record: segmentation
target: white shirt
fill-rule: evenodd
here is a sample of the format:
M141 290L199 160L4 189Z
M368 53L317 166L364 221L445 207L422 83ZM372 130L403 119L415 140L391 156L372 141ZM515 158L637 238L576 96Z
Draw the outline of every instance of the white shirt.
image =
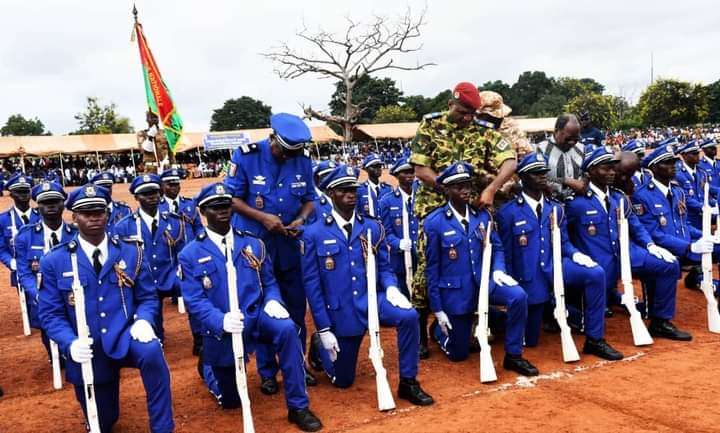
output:
M411 195L407 194L402 188L398 187L398 189L400 192L403 205L406 206L408 202L408 201L411 197Z
M523 191L522 195L523 197L534 213L536 213L536 209L538 204L542 205L541 206L541 212L544 205L544 198L541 194L540 200L538 201L534 199L525 193Z
M224 235L215 232L207 227L206 232L208 237L217 247L221 252L221 253L227 257L226 246L231 252L234 245L234 238L232 235L232 229L229 229L227 233ZM222 242L224 238L226 242L224 246Z
M164 198L167 203L168 203L170 211L175 212L175 208L174 203L177 203L177 210L179 213L180 209L179 200L179 196L174 199L175 200L168 198L170 197L165 196Z
M663 184L654 178L651 179L651 180L664 196L667 196L667 194L669 190L669 186L667 186Z
M468 229L469 227L469 209L467 205L466 204L464 215L460 215L452 205L449 205L449 206L453 213L456 218L462 227L466 227L465 226L462 222L464 220L468 222Z
M691 168L686 164L684 160L681 159L682 163L682 164L685 168L693 177L695 176L695 172L696 170Z
M589 184L590 189L594 192L604 209L608 212L608 210L606 206L605 199L608 193L601 190L595 185L591 182Z
M104 265L104 264L108 257L108 239L106 235L98 246L93 245L87 241L81 236L78 236L79 244L81 248L92 265L93 255L96 249L100 249L100 254L98 258L99 262Z
M715 160L712 159L706 156L703 156L703 159L712 166L715 167Z
M22 216L26 216L28 220L29 221L30 221L32 212L32 208L28 207L27 211L25 212L20 211L17 207L14 207L14 209L22 218ZM24 224L24 222L21 218L20 220L15 223L18 227Z
M43 228L44 246L46 252L50 250L51 246L51 237L52 233L55 233L57 238L58 244L62 241L62 232L64 227L64 223L61 223L57 230L54 231L50 228L43 222L42 225Z
M156 215L155 216L151 216L146 213L142 210L143 209L139 207L138 212L149 231L151 231L152 227L152 222L156 220L156 226L159 227L159 220L158 222L159 216L159 212L156 211Z
M332 215L336 223L340 227L342 234L343 232L348 240L350 238L344 228L345 225L349 223L354 229L355 211L353 211L349 221L344 219L333 207L332 211ZM352 228L351 231L352 234Z

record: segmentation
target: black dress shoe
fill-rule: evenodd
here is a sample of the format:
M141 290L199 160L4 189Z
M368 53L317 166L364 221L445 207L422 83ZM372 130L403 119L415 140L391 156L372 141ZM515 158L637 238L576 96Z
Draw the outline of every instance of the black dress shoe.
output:
M312 334L310 345L309 353L308 358L308 362L311 368L316 371L322 371L323 369L322 362L320 356L321 344L321 340L319 335L317 332Z
M543 328L544 332L551 334L559 334L561 331L560 327L556 320L557 319L552 318L551 320L544 321L543 324Z
M699 290L699 274L697 270L697 267L693 266L686 276L684 280L685 287L692 290Z
M311 432L319 431L322 427L321 421L307 408L303 409L288 409L288 421L297 425L302 431Z
M1 398L4 394L4 392L2 388L0 388L0 396Z
M261 392L266 395L273 395L277 393L279 389L277 381L275 377L271 377L269 378L261 378Z
M199 334L193 333L192 336L193 336L193 340L192 353L194 356L199 356L202 348L203 340L201 335Z
M199 376L203 381L204 379L204 363L203 359L202 350L199 354L197 364L197 372Z
M414 379L401 378L398 389L398 397L406 400L415 405L422 406L432 405L434 402L433 398L422 389L418 381Z
M587 337L583 349L583 353L594 355L606 360L615 361L623 359L623 354L610 346L605 339L594 339Z
M537 376L539 373L538 369L520 355L514 355L506 354L503 363L503 367L508 370L514 371L522 375L527 376Z
M428 348L426 344L420 344L419 347L419 359L424 360L424 359L428 359L430 357L430 353Z
M679 329L668 320L660 319L652 319L652 320L648 329L652 337L665 338L678 341L692 341L692 335Z
M306 368L308 367L303 366L304 371L304 375L306 386L316 386L317 384L317 380L313 374Z
M614 316L614 312L613 311L610 307L606 307L605 311L604 312L604 317L607 318L611 318Z

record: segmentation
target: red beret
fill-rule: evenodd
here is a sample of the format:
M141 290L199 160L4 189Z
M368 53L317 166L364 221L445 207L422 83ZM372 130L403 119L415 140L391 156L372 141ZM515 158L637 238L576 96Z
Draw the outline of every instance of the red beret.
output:
M481 105L481 100L478 89L472 83L466 82L461 82L454 87L453 94L453 98L463 104L475 110L479 109Z

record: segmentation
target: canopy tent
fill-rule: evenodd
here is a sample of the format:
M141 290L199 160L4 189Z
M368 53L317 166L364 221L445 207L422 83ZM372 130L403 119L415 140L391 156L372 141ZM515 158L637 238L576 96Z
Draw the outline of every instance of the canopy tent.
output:
M100 135L35 136L22 136L0 137L0 157L17 156L22 154L37 156L45 156L61 154L76 154L122 152L133 150L138 150L137 138L135 134L104 134ZM204 133L186 132L178 144L177 152L180 152L202 147ZM313 139L317 143L325 143L329 141L342 141L341 137L334 133L329 127L323 125L310 127ZM253 140L260 140L267 137L271 131L270 127L265 129L255 129L241 131L250 135ZM236 131L225 131L225 133Z

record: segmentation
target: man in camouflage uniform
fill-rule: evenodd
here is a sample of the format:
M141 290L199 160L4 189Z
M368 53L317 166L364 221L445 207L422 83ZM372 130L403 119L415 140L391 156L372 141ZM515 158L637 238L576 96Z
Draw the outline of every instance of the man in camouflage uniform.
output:
M465 161L474 166L477 175L473 183L473 197L471 201L478 207L491 206L496 192L512 177L516 166L516 156L509 141L489 125L483 125L475 121L476 111L481 107L481 100L477 88L471 83L463 82L456 86L448 103L449 111L425 115L419 126L411 147L412 153L409 162L415 166L415 175L421 182L416 192L414 211L418 218L422 219L435 209L445 203L442 187L436 184L435 180L439 173L457 161ZM413 284L413 302L420 315L421 358L427 358L427 329L428 309L424 250L426 240L421 227L418 239L418 265Z

